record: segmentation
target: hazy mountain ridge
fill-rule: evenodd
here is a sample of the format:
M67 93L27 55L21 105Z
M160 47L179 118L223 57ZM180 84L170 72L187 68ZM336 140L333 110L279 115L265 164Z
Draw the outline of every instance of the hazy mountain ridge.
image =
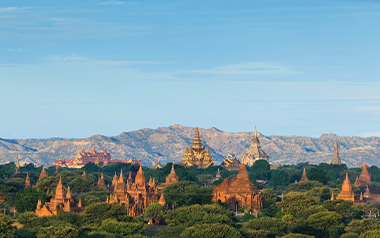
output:
M53 163L55 159L72 159L83 147L88 152L94 145L99 152L105 148L112 154L113 158L136 159L141 159L144 165L150 165L159 159L164 163L173 161L179 162L186 146L191 144L196 128L174 125L169 127L160 127L156 129L141 129L136 131L124 132L116 136L95 135L84 139L69 139L61 138L14 140L0 139L0 163L12 161L20 154L20 162L49 165ZM324 134L319 138L295 136L268 136L260 135L259 139L263 149L269 153L271 162L278 164L292 164L308 161L315 164L329 161L332 156L334 140L339 141L341 159L350 166L356 166L365 161L370 165L380 165L379 157L380 151L380 138L376 137L341 137L334 134ZM233 133L225 132L213 127L208 129L200 129L201 137L204 143L209 147L217 165L230 153L235 154L239 159L244 150L249 147L253 136L253 132L245 132Z

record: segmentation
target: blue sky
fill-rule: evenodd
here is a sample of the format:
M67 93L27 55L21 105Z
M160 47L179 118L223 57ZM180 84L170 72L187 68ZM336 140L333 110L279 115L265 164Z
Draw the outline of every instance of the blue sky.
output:
M116 135L122 132L177 124L209 128L213 126L229 132L252 131L257 123L259 131L266 135L293 135L318 136L324 133L367 136L380 135L380 1L289 0L211 1L184 0L140 1L102 0L31 1L1 0L0 8L0 138L87 137L94 134Z

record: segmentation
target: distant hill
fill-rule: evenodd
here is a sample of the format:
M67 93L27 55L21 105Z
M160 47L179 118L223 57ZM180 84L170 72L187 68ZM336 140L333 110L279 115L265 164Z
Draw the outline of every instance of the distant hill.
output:
M87 152L94 146L99 150L107 149L115 159L141 159L144 165L150 165L160 159L162 163L173 162L180 162L185 146L190 145L194 136L195 128L176 125L168 127L162 127L155 129L144 129L128 132L124 132L116 136L109 136L96 135L83 139L67 139L61 138L14 140L0 139L0 163L12 161L20 154L20 163L27 163L32 162L37 164L50 165L57 159L72 159L83 147ZM380 138L376 137L341 137L334 134L325 134L318 138L294 136L268 136L260 135L259 138L263 149L269 153L271 162L278 164L296 164L302 162L309 162L313 164L318 164L322 162L328 162L332 156L334 141L339 140L341 160L349 166L357 166L366 160L369 165L380 165ZM246 132L234 133L224 132L214 127L207 129L200 128L201 138L209 148L214 158L215 164L219 164L229 153L234 154L240 159L242 153L250 145L254 132Z

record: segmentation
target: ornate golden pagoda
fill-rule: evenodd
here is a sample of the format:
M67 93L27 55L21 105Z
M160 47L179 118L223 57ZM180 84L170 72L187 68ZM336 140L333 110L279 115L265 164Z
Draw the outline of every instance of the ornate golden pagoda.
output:
M212 156L210 152L208 147L205 148L200 137L200 135L198 127L197 126L192 146L190 147L186 147L185 150L184 154L182 158L182 164L187 167L197 166L199 168L206 168L210 166L214 165Z
M18 156L17 156L16 160L15 173L15 174L20 173L20 168Z

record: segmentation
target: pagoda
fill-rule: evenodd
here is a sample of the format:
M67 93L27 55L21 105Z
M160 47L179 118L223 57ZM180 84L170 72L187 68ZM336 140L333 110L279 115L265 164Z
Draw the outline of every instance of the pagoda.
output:
M299 181L299 182L303 182L308 180L306 173L306 169L304 167L303 169L303 173Z
M257 128L255 125L255 129L254 138L252 139L251 146L247 149L246 149L242 156L242 163L248 165L246 166L251 166L258 160L265 160L269 162L269 156L266 152L262 150L260 146L260 142L258 138Z
M49 201L51 202L45 202L45 204L42 204L40 199L39 198L35 213L38 216L48 216L57 215L58 211L61 210L68 212L71 211L79 213L83 211L83 209L81 205L81 201L77 204L73 201L71 194L69 186L66 195L63 187L61 177L60 179L55 192L55 196Z
M185 150L184 154L182 158L182 164L187 167L190 167L195 166L199 168L206 168L210 166L214 165L212 156L208 147L205 148L200 137L200 135L198 127L197 126L192 146L190 147L186 147Z
M38 181L40 181L42 178L47 177L48 177L47 170L46 172L44 165L41 172L42 173L40 173Z
M167 177L166 176L166 180L165 183L160 184L156 187L159 189L162 189L171 184L179 181L179 177L176 173L174 167L174 162L172 165L171 171Z
M107 190L107 187L104 180L104 177L103 172L100 177L98 179L97 186L98 188Z
M85 180L87 180L87 175L84 169L83 171L82 178Z
M124 181L123 175L121 170L120 176L115 187L114 192L106 201L108 203L118 203L128 208L128 215L132 216L136 216L140 214L151 204L158 201L160 196L158 192L157 187L154 180L150 180L149 183L146 183L146 178L141 163L140 167L135 177L134 182L132 180L131 173L130 173L126 183Z
M368 199L372 197L371 193L370 192L369 187L367 184L366 190L363 196L363 197Z
M226 178L223 182L218 185L214 186L212 193L213 195L212 201L215 203L223 202L228 203L231 210L235 210L237 207L246 207L248 211L251 209L257 213L262 207L262 195L251 181L248 174L245 164L242 164L236 177L230 179Z
M20 173L20 168L18 156L17 155L16 161L15 172L13 173L17 174Z
M342 189L341 191L336 198L337 199L341 199L343 200L355 202L355 196L352 190L352 187L348 177L348 173L346 173L346 177L342 185Z
M230 171L238 171L241 165L241 163L236 157L234 154L228 154L226 158L226 160L225 158L221 164L224 168Z
M363 167L363 168L361 173L358 179L355 183L354 186L360 187L364 187L363 188L371 184L371 177L368 171L367 166L365 161Z
M216 175L214 181L220 180L222 177L220 173L219 167Z
M338 141L335 141L334 144L334 151L332 161L331 159L330 164L335 164L339 165L341 164L341 160L339 154L339 148Z
M29 173L27 171L27 175L25 181L25 187L30 187L31 188L32 187L31 182L29 177Z

